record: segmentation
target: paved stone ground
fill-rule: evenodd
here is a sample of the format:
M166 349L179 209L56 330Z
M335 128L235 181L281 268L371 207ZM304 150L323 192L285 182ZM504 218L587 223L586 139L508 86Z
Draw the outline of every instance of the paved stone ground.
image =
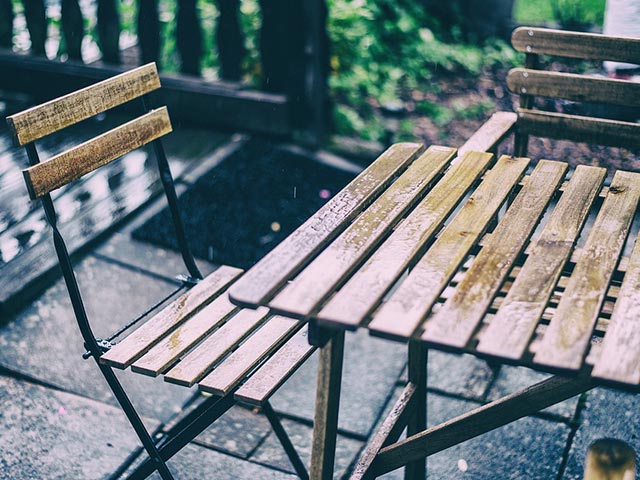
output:
M0 480L29 479L111 479L141 459L139 443L93 364L81 360L82 345L61 280L0 329ZM637 396L599 388L584 396L583 401L575 398L428 458L429 479L579 479L587 445L595 439L610 435L628 441L636 449L640 448L640 430L632 420L639 408ZM171 275L181 271L179 255L130 240L129 232L160 207L152 205L138 218L130 222L79 261L76 267L98 335L106 333L170 290L174 283ZM335 478L345 478L371 434L397 398L406 379L404 346L359 335L348 335ZM264 416L242 407L235 407L169 462L171 468L179 479L294 479L291 466ZM430 426L451 418L486 402L541 380L545 375L509 366L499 369L471 357L431 352L429 359L429 386L428 405ZM272 402L303 459L309 462L316 361L315 355L274 397ZM149 427L156 430L172 419L195 392L129 373L120 376ZM403 478L398 470L383 477L390 479ZM201 262L204 271L213 267Z

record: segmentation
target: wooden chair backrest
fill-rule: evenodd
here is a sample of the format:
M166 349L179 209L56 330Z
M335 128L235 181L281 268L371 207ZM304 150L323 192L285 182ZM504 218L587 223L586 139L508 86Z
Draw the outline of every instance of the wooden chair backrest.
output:
M160 88L160 81L155 64L151 63L16 114L7 118L16 145L26 145L48 135ZM32 199L40 197L75 180L92 171L170 132L172 128L166 107L151 111L131 121L54 156L43 162L23 170L26 184Z
M516 155L526 154L527 135L564 139L595 144L631 148L640 147L640 124L591 116L581 116L533 109L535 96L561 99L579 102L597 103L640 108L640 84L632 81L604 78L588 75L540 70L539 54L593 60L604 60L640 64L640 39L627 38L540 28L520 27L513 32L512 44L515 49L526 54L525 68L515 68L510 71L507 78L508 89L520 96L516 138Z

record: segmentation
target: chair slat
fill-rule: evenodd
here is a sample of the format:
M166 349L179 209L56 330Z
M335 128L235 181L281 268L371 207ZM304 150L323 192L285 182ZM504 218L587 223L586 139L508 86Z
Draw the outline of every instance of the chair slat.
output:
M510 112L496 112L458 149L458 159L461 159L465 153L473 151L478 152L485 152L491 150L502 142L513 130L516 124L517 118L517 114Z
M521 52L537 54L545 54L576 58L599 60L606 60L636 64L640 64L640 40L633 38L604 36L604 35L564 31L550 29L526 27L520 27L512 33L512 44L515 49Z
M622 105L632 107L640 106L640 83L559 72L542 71L520 68L515 68L510 71L507 77L507 84L512 93L558 98L581 102L589 102Z
M265 358L276 350L301 326L299 322L279 316L273 317L214 370L199 382L200 389L217 395L224 395L237 386L240 381L257 365Z
M382 306L369 325L370 330L381 336L396 338L407 338L412 336L470 250L477 242L511 191L518 183L529 163L529 159L503 156L486 176L483 181L423 257L418 262L397 289Z
M337 324L343 328L355 329L376 306L393 283L422 249L433 237L452 210L486 170L494 157L488 153L469 152L447 171L445 175L378 249L341 289L331 298L315 317L322 322Z
M518 113L519 117L518 124L519 132L538 136L563 139L594 144L632 148L640 147L640 124L620 121L548 112L520 109Z
M347 225L369 202L391 183L397 173L410 164L422 151L423 145L411 143L395 144L329 201L295 232L282 242L253 267L249 276L245 276L230 289L231 300L240 305L255 307L269 298L320 249L338 235L340 227Z
M226 295L223 294L169 333L131 366L132 371L155 377L170 366L184 353L195 345L239 310L235 305L231 303Z
M118 368L125 369L150 349L171 330L178 326L192 315L196 313L223 292L225 288L241 274L243 270L227 266L222 266L213 272L183 295L177 299L107 352L100 359L101 363Z
M609 192L598 215L557 309L534 357L535 363L557 368L576 370L581 367L603 301L616 265L622 252L627 235L640 198L640 174L618 171L615 175Z
M74 124L160 88L160 82L155 64L151 63L119 75L11 116L7 120L17 145L22 145L36 140L66 127Z
M480 352L505 358L518 359L522 357L539 321L548 305L563 268L571 255L574 245L606 175L606 169L584 166L578 166L558 203L551 214L538 239L534 243L527 259L495 316L482 336L477 348Z
M180 362L165 374L165 381L185 386L191 387L205 375L210 369L214 365L234 348L244 338L263 322L268 315L268 309L260 308L255 310L243 309L226 323L185 356Z
M342 282L359 262L397 222L431 185L439 173L444 169L455 154L455 148L432 146L421 156L336 239L309 264L305 267L304 271L283 289L269 304L273 311L304 318L308 317L330 293L332 288Z
M271 396L297 369L317 348L308 343L308 329L304 328L299 331L270 358L235 392L234 397L238 400L251 405L260 406L265 404Z
M640 240L636 239L635 245L609 325L601 347L601 354L592 372L594 377L636 385L640 383Z
M456 288L453 296L444 304L442 308L425 323L422 337L424 341L462 348L468 343L514 263L533 231L556 189L561 184L568 165L562 162L540 160L538 164L496 228L492 233L489 243L483 247L463 279Z
M29 193L32 199L37 198L78 178L168 133L172 130L166 107L162 107L68 150L59 154L40 164L27 168L23 172Z

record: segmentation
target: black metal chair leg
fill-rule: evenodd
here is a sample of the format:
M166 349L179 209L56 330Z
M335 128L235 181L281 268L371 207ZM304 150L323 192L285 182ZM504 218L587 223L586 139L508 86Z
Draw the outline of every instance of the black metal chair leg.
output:
M268 401L262 408L274 431L285 451L298 476L303 480L308 480L309 476L308 472L304 464L281 423L280 419Z

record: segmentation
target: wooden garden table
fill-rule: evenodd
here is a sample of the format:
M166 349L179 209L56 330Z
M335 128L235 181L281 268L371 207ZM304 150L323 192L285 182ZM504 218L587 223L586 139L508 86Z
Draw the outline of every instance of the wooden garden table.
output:
M311 478L332 478L345 330L368 329L372 334L409 344L409 383L392 412L361 457L352 478L370 478L407 464L410 478L424 478L426 456L537 411L605 382L635 390L640 380L640 245L627 257L623 255L640 198L640 174L616 171L610 186L604 186L605 169L582 165L571 171L566 162L541 160L533 166L529 159L466 151L457 156L453 148L404 143L394 145L229 289L232 302L249 307L267 306L278 314L309 323L309 342L321 347L311 472ZM562 374L477 409L426 431L426 349L436 348ZM397 441L404 427L408 426L408 439Z

